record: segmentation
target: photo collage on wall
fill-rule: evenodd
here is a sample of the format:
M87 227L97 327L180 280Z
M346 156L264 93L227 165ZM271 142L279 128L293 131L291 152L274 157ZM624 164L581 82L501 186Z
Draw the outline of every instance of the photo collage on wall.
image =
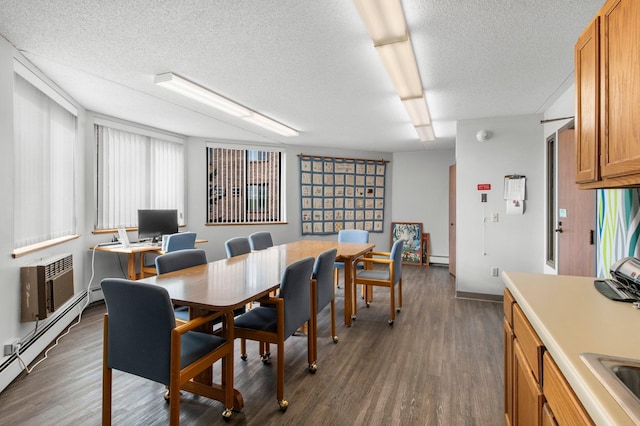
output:
M308 156L300 154L301 212L302 235L335 234L344 229L359 229L371 232L384 232L384 208L386 160L351 159L327 157Z

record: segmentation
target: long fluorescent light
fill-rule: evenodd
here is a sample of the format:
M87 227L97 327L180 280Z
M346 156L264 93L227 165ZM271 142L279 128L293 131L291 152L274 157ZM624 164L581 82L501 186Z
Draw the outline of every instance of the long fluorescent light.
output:
M408 33L400 0L353 0L371 38L375 45L379 45L408 40Z
M230 115L237 117L249 116L252 111L232 101L201 86L177 75L171 72L167 73L156 75L154 80L155 84L162 86L168 89L215 108Z
M406 41L376 46L377 50L397 92L401 99L413 98L422 96L423 92L422 84L410 40Z
M154 83L180 94L217 109L230 115L244 119L263 128L284 136L298 136L299 132L243 106L210 90L173 73L170 72L161 74L155 76Z
M242 117L242 119L264 128L272 131L283 136L298 136L299 132L291 128L266 117L259 114L253 112L250 116Z
M420 97L408 99L403 99L402 102L414 126L426 126L431 125L431 121L430 116L426 102L424 96L420 96Z
M353 0L355 5L394 86L422 142L435 140L434 130L431 126L431 119L425 98L421 79L410 38L400 0Z
M420 141L425 142L434 141L435 139L435 135L432 126L415 126L415 128L419 136Z

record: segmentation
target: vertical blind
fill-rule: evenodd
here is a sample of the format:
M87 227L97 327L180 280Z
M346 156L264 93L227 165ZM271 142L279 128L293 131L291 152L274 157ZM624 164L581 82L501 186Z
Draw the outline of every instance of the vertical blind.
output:
M76 135L76 116L60 105L20 75L14 72L14 141L15 145L14 224L14 248L20 248L57 238L75 234L76 230L74 179L74 151Z
M283 153L276 150L266 150L261 147L238 148L223 146L207 146L208 182L208 198L207 217L208 223L270 223L284 221L284 216L282 199L283 169Z
M96 229L113 229L123 227L137 227L137 209L177 209L179 225L184 225L184 144L101 125L95 125L98 150L98 199Z

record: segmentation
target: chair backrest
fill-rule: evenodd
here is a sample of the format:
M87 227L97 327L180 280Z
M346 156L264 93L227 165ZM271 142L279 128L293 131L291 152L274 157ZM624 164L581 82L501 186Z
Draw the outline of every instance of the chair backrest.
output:
M365 230L358 230L352 229L354 230L340 230L338 234L338 242L344 242L365 243L369 243L369 232Z
M157 273L158 275L207 263L206 251L199 249L186 249L167 253L156 257L155 262Z
M390 259L394 260L393 261L394 269L394 284L398 282L401 278L402 257L402 253L404 244L404 240L399 239L394 242L390 255Z
M235 237L230 239L225 242L225 247L227 255L227 259L233 257L251 252L251 247L249 241L246 237Z
M108 349L107 354L109 367L168 385L170 380L170 355L171 331L175 326L174 310L166 288L117 278L105 278L100 282L106 304L108 316Z
M163 236L162 246L162 250L166 252L171 252L179 250L190 249L194 249L196 240L196 232L184 232L182 233L177 233Z
M320 253L316 259L313 271L313 277L316 281L317 285L317 311L320 312L334 297L334 264L336 257L337 249L333 248Z
M261 231L260 232L256 232L249 235L250 246L252 250L261 250L274 246L270 232Z
M284 326L285 334L285 338L292 335L297 329L310 319L310 282L314 265L314 261L313 257L307 257L291 264L285 269L280 286L280 297L284 299L285 322Z

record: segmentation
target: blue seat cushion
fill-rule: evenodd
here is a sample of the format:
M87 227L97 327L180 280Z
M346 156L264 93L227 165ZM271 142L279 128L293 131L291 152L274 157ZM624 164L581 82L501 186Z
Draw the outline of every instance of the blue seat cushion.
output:
M389 281L389 270L362 270L357 273L358 278L366 279L379 280Z
M183 368L191 364L210 352L224 344L227 340L222 337L206 333L191 331L182 335L181 342L181 353L180 366Z
M334 268L340 269L344 269L344 263L342 262L335 262L334 264ZM364 264L363 263L359 263L357 266L357 269L362 269L364 268Z
M273 333L277 333L277 308L269 306L260 306L252 309L247 312L246 313L235 318L235 328L245 328L247 329L264 331Z

